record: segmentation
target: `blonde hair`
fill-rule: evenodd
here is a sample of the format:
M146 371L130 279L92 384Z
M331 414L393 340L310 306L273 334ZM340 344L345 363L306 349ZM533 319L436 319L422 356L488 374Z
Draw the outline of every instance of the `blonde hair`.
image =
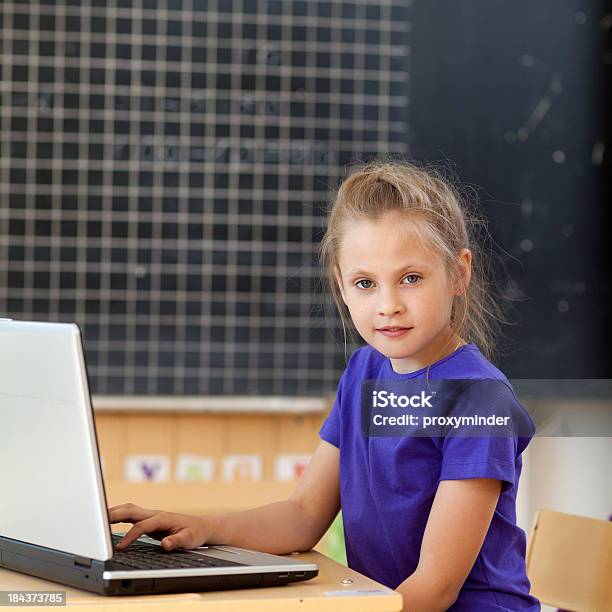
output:
M491 360L498 351L496 345L502 323L509 323L500 304L505 298L496 289L476 238L477 229L487 226L471 207L471 198L461 192L452 180L445 177L442 169L435 167L422 168L407 162L386 161L369 163L349 176L341 185L328 211L327 228L318 249L320 261L325 270L330 291L341 318L346 346L346 329L354 331L347 308L343 301L336 277L339 272L338 256L346 225L354 221L377 220L388 212L402 212L421 221L428 244L443 260L453 286L461 287L461 293L454 298L449 323L452 330L462 339L476 344L487 358ZM472 275L467 287L458 269L458 255L464 247L472 251Z

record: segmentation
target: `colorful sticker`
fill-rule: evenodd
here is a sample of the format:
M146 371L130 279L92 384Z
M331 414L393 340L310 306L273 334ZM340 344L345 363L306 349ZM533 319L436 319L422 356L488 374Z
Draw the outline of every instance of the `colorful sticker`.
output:
M170 477L170 461L167 456L157 455L131 455L126 457L124 465L125 473L125 480L129 482L167 482Z
M260 455L236 455L227 455L223 460L222 475L223 479L227 481L244 480L250 480L257 481L262 479L262 459Z
M282 455L278 455L275 460L275 467L274 472L276 480L287 481L298 480L302 475L312 456L308 454L284 454Z
M186 454L179 454L177 458L175 474L176 481L209 481L213 479L214 475L214 459L206 456Z

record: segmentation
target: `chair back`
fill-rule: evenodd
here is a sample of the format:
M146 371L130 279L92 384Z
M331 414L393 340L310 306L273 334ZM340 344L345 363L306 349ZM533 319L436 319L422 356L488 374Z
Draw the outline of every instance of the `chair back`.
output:
M539 510L536 515L527 547L527 573L532 585L531 593L540 599L542 603L577 612L612 612L612 522L547 510Z

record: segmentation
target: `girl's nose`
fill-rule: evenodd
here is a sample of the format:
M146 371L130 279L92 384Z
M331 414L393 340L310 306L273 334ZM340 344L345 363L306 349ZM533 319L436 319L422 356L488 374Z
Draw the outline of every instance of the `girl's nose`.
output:
M400 314L405 310L405 308L401 300L394 294L383 295L381 301L378 306L378 315L381 316L387 317L395 315Z

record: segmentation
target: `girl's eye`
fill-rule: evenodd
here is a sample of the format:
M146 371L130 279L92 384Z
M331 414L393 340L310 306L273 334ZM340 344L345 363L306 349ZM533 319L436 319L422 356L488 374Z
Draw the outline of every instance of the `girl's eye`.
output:
M356 282L354 285L361 289L367 289L372 288L373 284L372 280L363 279ZM403 278L409 282L404 284L411 284L413 285L418 283L421 279L420 275L414 274L410 274Z

